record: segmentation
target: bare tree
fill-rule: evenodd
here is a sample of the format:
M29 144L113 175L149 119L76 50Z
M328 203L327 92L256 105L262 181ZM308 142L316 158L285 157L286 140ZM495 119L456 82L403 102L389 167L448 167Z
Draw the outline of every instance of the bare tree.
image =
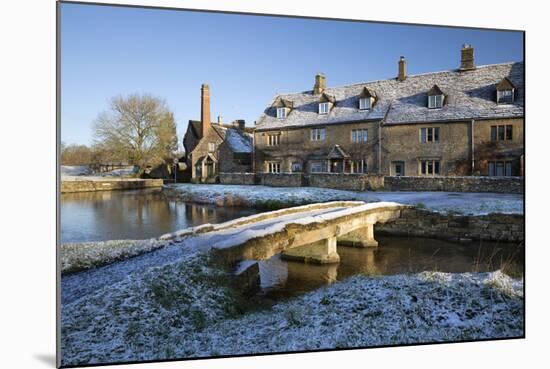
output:
M141 173L148 165L153 166L160 164L170 157L177 147L176 125L172 113L168 108L164 100L148 95L133 94L126 97L119 96L112 99L109 110L101 113L93 124L95 147L103 154L103 158L107 157L112 161L125 161L131 164L139 166Z
M92 156L93 154L92 149L85 145L81 145L73 144L67 145L62 142L61 151L61 165L89 165L92 161Z

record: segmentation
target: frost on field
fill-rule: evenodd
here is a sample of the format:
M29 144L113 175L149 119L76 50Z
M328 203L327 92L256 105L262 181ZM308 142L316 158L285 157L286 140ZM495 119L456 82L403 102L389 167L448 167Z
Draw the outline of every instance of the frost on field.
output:
M176 260L131 273L116 282L107 284L63 305L62 310L62 353L64 365L143 360L151 360L323 349L493 338L516 337L523 335L523 282L509 277L500 272L455 274L434 272L379 277L355 276L292 299L263 305L243 296L231 281L229 271L212 265L207 253L183 253Z
M112 263L112 262L141 254L165 246L167 242L153 239L147 240L116 240L93 242L62 244L60 248L61 270L62 274L76 272Z

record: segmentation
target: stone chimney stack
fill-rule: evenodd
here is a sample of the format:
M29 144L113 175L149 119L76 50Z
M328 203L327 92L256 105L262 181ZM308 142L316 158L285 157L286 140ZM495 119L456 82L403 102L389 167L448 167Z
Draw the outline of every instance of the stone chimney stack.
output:
M466 71L475 69L474 56L474 49L471 45L467 44L462 45L461 54L461 60L460 71Z
M232 122L234 128L239 130L244 131L245 125L245 120L243 120L239 119Z
M402 81L406 80L406 61L404 56L400 56L400 58L398 64L398 78L397 76L398 81Z
M222 120L222 116L220 115L218 115L217 120L218 125L222 126L221 125L223 124Z
M201 89L201 117L202 137L206 136L210 128L211 123L210 116L210 97L209 88L208 84L202 84Z
M315 77L315 84L313 90L313 94L316 95L323 93L326 87L326 78L323 73L318 73Z

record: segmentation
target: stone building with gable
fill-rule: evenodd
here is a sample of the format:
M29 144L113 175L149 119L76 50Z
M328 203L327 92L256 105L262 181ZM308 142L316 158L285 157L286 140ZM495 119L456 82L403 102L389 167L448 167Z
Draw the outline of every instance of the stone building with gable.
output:
M314 89L297 93L277 94L259 118L254 131L254 171L258 173L371 173L392 176L459 176L470 175L493 176L518 176L523 174L524 136L524 63L520 62L476 66L474 62L474 50L469 44L462 47L459 68L452 70L407 76L405 57L399 58L397 78L327 88L325 75L316 75Z
M217 122L211 122L210 113L210 91L208 84L203 84L201 88L201 120L190 120L183 141L186 154L186 161L189 172L188 176L193 183L215 183L219 181L219 172L250 172L252 167L252 129L245 127L245 120L236 120L229 124L223 124L219 116Z

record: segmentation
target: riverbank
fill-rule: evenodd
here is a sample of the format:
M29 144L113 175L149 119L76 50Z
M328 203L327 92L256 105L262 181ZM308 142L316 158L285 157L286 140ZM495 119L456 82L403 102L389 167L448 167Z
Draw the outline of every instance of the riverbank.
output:
M332 201L360 201L371 202L386 201L412 205L438 212L468 215L484 215L492 213L513 214L523 214L523 195L517 194L483 193L423 192L398 192L376 191L361 192L309 187L273 187L254 185L213 185L191 184L168 184L163 187L163 193L169 198L202 204L214 204L221 207L247 207L265 210L271 210L314 203Z
M162 179L150 179L128 178L110 178L102 177L80 176L73 177L62 177L60 189L61 193L93 192L98 191L124 190L128 190L150 188L158 188L162 187L164 183Z
M153 360L305 350L327 349L495 338L518 337L523 336L523 280L511 278L500 272L455 274L431 272L380 277L358 275L291 299L275 302L261 302L243 295L231 276L231 271L217 267L205 252L187 252L180 247L172 245L144 255L87 272L75 274L62 279L63 302L62 309L62 365L78 365L139 360ZM120 278L112 278L115 272L120 272ZM133 269L131 264L142 266Z

